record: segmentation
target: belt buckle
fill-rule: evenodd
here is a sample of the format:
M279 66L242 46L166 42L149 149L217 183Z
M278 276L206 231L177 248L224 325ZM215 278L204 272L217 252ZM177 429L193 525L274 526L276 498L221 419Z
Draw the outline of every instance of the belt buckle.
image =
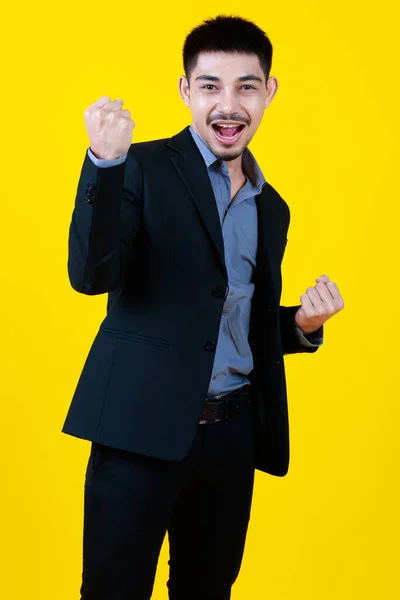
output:
M199 422L199 424L210 424L222 421L223 420L225 420L225 416L224 414L224 418L222 419L211 419L213 420L201 419ZM218 400L224 397L226 395L224 394L219 394L219 395L208 397L210 398L206 398L206 400L211 398L214 400ZM225 414L226 414L227 411L226 406L226 400L225 402Z
M213 396L207 399L212 398L214 400L218 400L223 399L224 403L224 414L223 418L219 419L209 420L203 419L199 421L199 424L206 424L218 422L227 420L230 415L228 398L231 394L218 394L220 395ZM250 387L249 383L238 390L240 396L242 392L245 396L248 395L247 402L249 405L251 402Z
M211 424L222 421L223 419L204 420L203 419L199 421L199 424Z

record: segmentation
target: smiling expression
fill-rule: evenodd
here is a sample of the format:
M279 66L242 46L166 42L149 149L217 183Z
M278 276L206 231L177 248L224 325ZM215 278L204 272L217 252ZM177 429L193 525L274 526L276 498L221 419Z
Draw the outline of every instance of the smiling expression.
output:
M193 127L213 153L222 160L230 161L240 156L253 137L261 122L265 110L271 102L277 90L277 81L275 77L269 77L267 85L257 55L232 52L208 52L199 54L197 64L190 77L190 87L185 76L179 78L179 91L186 106L190 107Z

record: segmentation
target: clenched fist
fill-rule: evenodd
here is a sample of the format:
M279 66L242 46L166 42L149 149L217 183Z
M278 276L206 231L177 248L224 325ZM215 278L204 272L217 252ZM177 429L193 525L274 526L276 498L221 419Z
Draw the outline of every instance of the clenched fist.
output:
M110 160L115 159L122 155L127 153L132 142L133 130L136 123L130 118L131 114L129 110L122 110L123 100L119 99L112 102L108 96L103 96L85 110L84 115L85 124L90 142L90 149L97 158Z
M298 310L295 316L296 323L301 329L306 334L314 332L320 327L329 319L344 308L344 301L336 284L326 275L322 275L316 279L317 285L314 287L309 287L306 293L301 295L301 306Z

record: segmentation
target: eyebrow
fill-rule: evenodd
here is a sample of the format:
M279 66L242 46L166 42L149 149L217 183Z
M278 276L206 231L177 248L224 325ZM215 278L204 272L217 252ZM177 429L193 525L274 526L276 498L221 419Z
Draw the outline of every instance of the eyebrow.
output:
M259 77L251 74L247 74L247 75L240 76L236 81L240 82L247 81L254 81L261 82L262 84L262 79ZM197 77L196 77L195 81L201 80L205 80L219 82L222 80L218 77L213 75L205 74L204 74Z

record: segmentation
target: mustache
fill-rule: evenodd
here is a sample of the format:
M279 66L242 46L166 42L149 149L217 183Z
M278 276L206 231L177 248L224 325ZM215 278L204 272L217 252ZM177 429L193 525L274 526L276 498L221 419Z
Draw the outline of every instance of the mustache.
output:
M223 115L225 116L220 116L208 117L206 123L208 125L218 121L233 121L247 125L249 124L249 123L248 119L244 119L243 117L233 116L235 115L229 116Z

